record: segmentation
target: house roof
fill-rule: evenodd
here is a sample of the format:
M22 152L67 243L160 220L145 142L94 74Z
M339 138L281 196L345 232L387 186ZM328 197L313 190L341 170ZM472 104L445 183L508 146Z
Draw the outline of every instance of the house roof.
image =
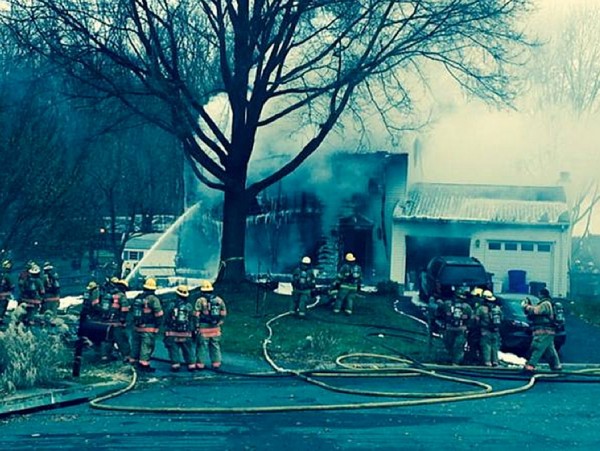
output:
M130 238L127 242L124 249L131 250L148 250L164 235L161 233L150 233ZM158 246L157 249L164 250L177 250L178 246L177 234L173 233L169 233Z
M520 224L546 224L565 225L569 224L569 213L564 190L561 186L540 187L532 186L482 185L460 184L416 183L410 188L405 202L400 202L396 205L393 217L400 220L441 220L467 222L486 222Z

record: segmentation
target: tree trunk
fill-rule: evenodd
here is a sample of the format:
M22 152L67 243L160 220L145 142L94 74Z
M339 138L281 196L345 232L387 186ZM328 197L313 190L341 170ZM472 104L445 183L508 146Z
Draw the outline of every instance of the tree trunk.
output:
M217 281L224 283L238 283L244 280L246 275L244 257L245 253L246 231L246 221L248 209L248 196L244 188L233 190L228 190L224 191L223 223L221 249L221 256Z

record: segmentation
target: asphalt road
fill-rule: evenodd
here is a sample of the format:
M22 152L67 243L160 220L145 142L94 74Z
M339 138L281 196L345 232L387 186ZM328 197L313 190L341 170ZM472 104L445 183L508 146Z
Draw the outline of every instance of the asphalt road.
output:
M562 382L539 381L531 390L513 395L452 403L372 409L365 407L367 403L399 401L398 398L343 394L312 385L293 377L277 378L239 377L206 373L200 376L178 375L179 382L189 379L185 384L170 384L170 380L161 378L140 384L135 390L106 403L113 406L178 407L182 411L169 413L142 413L96 410L86 404L24 415L16 415L0 421L0 450L141 449L275 450L341 450L350 449L405 450L454 449L511 450L600 449L600 422L597 401L600 397L600 384L583 378L564 378ZM473 389L460 384L423 377L365 378L322 379L333 386L363 390L417 392L464 391ZM600 362L599 354L600 330L573 317L568 317L569 337L563 352L564 362ZM278 406L282 411L275 413L184 413L187 407L225 407ZM284 406L342 404L354 403L362 405L362 409L286 412ZM525 380L489 380L495 391L524 385Z
M388 409L249 414L148 414L94 410L85 405L15 417L3 422L0 431L0 449L11 450L37 449L41 450L68 449L166 449L255 450L316 450L371 449L389 450L468 449L498 450L515 449L540 450L569 449L600 450L600 435L598 428L597 400L600 395L600 384L551 383L545 382L522 394L464 402ZM166 388L154 387L128 394L112 402L116 405L173 406L224 406L318 404L350 401L349 396L334 393L293 379L229 379L224 376L220 379L200 381L191 386ZM403 380L369 381L341 381L347 386L373 389L382 384L412 390L437 389L428 378L403 378ZM522 382L496 382L499 388L518 385ZM356 402L372 402L373 398L355 397L351 399Z

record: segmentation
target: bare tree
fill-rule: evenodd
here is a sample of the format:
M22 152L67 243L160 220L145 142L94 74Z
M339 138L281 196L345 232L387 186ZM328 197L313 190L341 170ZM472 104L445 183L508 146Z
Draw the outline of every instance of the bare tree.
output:
M91 182L90 189L97 194L97 207L108 220L103 222L108 225L107 234L115 261L120 268L122 252L127 241L135 234L150 232L139 218L149 218L150 222L158 215L177 215L183 212L183 158L178 145L171 136L148 124L131 123L131 118L121 118L120 130L114 130L95 144L89 167Z
M543 45L533 48L532 59L526 69L529 74L529 96L525 97L525 108L537 115L542 116L545 127L545 134L550 140L550 145L531 157L535 160L533 166L544 169L548 164L554 164L561 156L564 150L561 138L572 132L567 124L592 123L591 127L595 127L596 117L600 110L600 23L600 6L591 2L569 8L555 28L545 26ZM589 236L591 223L595 208L600 201L600 180L595 175L587 178L578 176L576 186L571 179L570 193L571 221L572 226L583 223L582 241ZM570 153L565 157L572 162L575 155ZM586 161L590 164L592 155L586 155Z
M406 84L406 73L419 73L420 61L438 62L468 92L494 102L507 102L511 97L507 67L519 54L519 45L525 41L517 26L530 0L303 0L182 0L174 2L163 0L7 0L11 7L3 19L24 46L50 58L73 75L108 96L117 98L140 115L177 136L194 165L198 165L197 175L207 186L225 192L221 252L221 280L237 281L245 276L244 250L247 207L259 192L289 174L316 151L354 99L364 99L376 105L384 123L388 111L410 109L411 94ZM259 180L249 180L249 167L258 131L294 114L304 127L305 143L281 143L282 149L289 149L289 160ZM215 93L226 94L231 123L223 126L205 107ZM155 101L155 108L147 108L149 97Z

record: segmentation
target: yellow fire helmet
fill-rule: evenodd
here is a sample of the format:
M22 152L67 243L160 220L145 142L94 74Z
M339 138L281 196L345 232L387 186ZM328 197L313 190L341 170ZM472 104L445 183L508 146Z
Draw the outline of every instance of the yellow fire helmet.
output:
M31 268L27 271L31 274L35 275L40 274L40 267L37 265L35 264L31 266Z
M153 291L157 289L157 284L155 279L153 278L148 278L145 282L143 286L144 289L148 290Z
M187 285L179 285L176 289L176 294L181 297L186 298L189 296L189 290Z
M124 286L122 287L128 288L129 286L128 281L124 279L117 279L117 281L112 283L115 283L113 284Z
M301 263L306 264L310 264L311 262L311 261L310 257L306 256L302 258Z
M213 284L209 281L207 280L205 280L201 282L200 288L201 292L213 292L214 290Z
M94 281L90 281L87 286L86 289L90 291L96 289L98 286L96 282Z
M478 287L476 287L471 291L471 295L475 297L481 297L483 293L483 289Z
M489 301L495 301L496 299L496 298L490 290L484 290L482 294L483 299Z
M349 262L353 262L357 260L353 254L354 253L347 253L345 256L345 260Z

